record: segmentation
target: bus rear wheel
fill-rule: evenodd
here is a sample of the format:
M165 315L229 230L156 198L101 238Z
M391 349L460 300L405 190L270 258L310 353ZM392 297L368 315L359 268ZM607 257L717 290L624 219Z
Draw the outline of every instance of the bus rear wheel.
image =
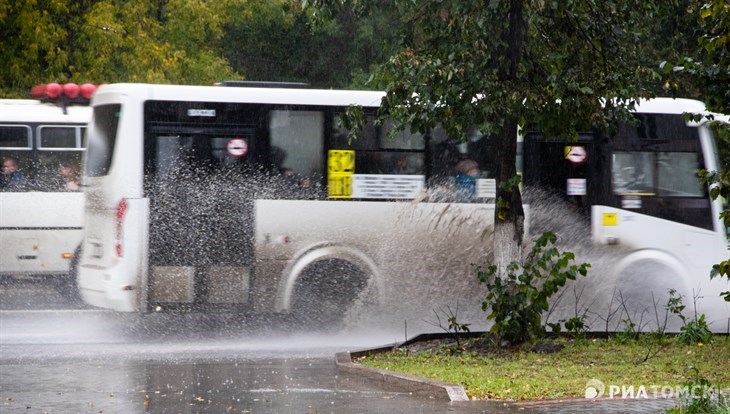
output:
M81 252L81 246L78 246L75 250L71 260L68 274L63 275L56 278L56 290L63 296L72 303L78 303L82 302L78 286L78 268Z
M366 289L368 282L367 274L355 265L347 261L338 259L324 259L316 262L306 268L297 280L294 291L291 313L295 323L304 328L330 331L343 329L348 310L351 306Z

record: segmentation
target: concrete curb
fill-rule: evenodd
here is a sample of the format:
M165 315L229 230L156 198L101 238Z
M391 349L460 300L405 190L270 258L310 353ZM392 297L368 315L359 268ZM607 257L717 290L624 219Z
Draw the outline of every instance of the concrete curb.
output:
M468 401L469 399L463 387L459 385L427 379L407 374L389 371L382 369L365 366L352 361L352 356L350 352L340 352L335 355L335 362L339 370L355 374L370 379L375 380L416 395L431 397L438 399L443 399L449 401ZM385 352L393 349L393 347L386 347L360 352L359 355L364 355L379 352Z

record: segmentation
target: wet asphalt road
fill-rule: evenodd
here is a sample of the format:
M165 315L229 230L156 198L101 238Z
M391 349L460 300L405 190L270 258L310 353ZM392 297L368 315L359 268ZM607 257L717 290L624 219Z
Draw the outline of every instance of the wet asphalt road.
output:
M395 342L392 337L378 332L348 332L336 334L315 334L278 325L271 320L243 321L238 315L166 314L123 314L92 309L60 296L51 285L34 281L0 283L0 412L5 413L485 413L508 412L516 413L549 412L575 413L658 412L667 405L651 406L635 404L507 404L483 401L453 403L409 394L376 382L338 371L334 363L334 353L385 345Z
M338 372L334 363L334 354L340 351L381 345L394 341L376 337L373 333L313 334L275 326L266 321L242 322L236 315L164 314L134 315L92 309L61 297L49 283L25 280L0 284L0 413L201 413L437 413L454 412L452 403L414 396L350 375Z

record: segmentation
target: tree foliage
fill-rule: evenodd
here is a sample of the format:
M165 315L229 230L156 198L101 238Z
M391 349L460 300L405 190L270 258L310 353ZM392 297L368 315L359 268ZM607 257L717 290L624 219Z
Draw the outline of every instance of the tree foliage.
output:
M696 46L678 65L664 64L665 72L670 75L670 80L679 85L681 81L698 83L703 92L703 99L710 110L730 115L730 58L730 3L724 0L711 0L704 2L696 2L686 9L693 18L698 31L696 38Z
M387 94L382 103L382 115L422 133L440 124L454 137L465 137L468 128L476 126L497 141L499 164L494 246L495 261L502 269L520 256L524 216L518 186L514 185L517 128L542 130L547 135L575 137L579 131L589 128L611 129L618 121L626 118L636 99L653 96L659 77L654 65L646 65L643 44L652 43L650 21L666 10L657 2L637 2L625 0L547 0L536 2L520 0L396 0L395 4L406 21L398 39L398 51L381 68L377 78L387 85ZM380 2L372 0L312 0L311 4L326 16L344 5L363 13Z
M145 82L195 84L210 84L223 78L239 77L221 55L218 49L227 15L223 9L227 2L190 2L182 0L150 0L129 2L113 0L66 1L62 0L32 1L3 3L0 7L0 73L4 80L0 92L4 97L24 97L32 85L47 82Z
M0 2L0 73L3 79L0 89L2 97L26 97L31 85L48 82L145 82L187 84L208 84L227 79L241 79L275 81L299 81L326 88L375 88L374 84L367 85L372 66L385 60L388 52L385 46L401 21L389 1L383 1L379 10L368 17L359 15L342 6L333 20L324 24L314 24L310 14L303 11L297 0L220 0L216 1L144 0L130 2L118 0L54 0L44 1L30 0L19 2Z
M314 87L337 88L372 88L374 85L366 85L371 65L386 59L387 51L384 47L398 23L398 18L389 2L383 2L382 7L370 16L359 16L348 7L338 7L329 21L316 21L295 2L286 0L240 3L236 9L228 10L234 16L227 26L222 46L225 55L235 69L250 80L271 81L296 81L309 83Z

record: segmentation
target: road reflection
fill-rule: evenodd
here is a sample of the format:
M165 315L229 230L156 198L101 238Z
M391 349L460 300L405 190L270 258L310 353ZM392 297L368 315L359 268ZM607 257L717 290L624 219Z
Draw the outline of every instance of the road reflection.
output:
M296 330L279 332L271 325L233 324L232 315L169 314L134 315L103 311L78 310L17 310L0 312L0 391L2 398L1 412L170 413L384 413L413 413L484 412L484 406L466 405L456 411L453 403L411 395L378 382L339 372L334 363L334 354L339 351L360 349L391 342L374 332L345 332L334 334L312 334Z

